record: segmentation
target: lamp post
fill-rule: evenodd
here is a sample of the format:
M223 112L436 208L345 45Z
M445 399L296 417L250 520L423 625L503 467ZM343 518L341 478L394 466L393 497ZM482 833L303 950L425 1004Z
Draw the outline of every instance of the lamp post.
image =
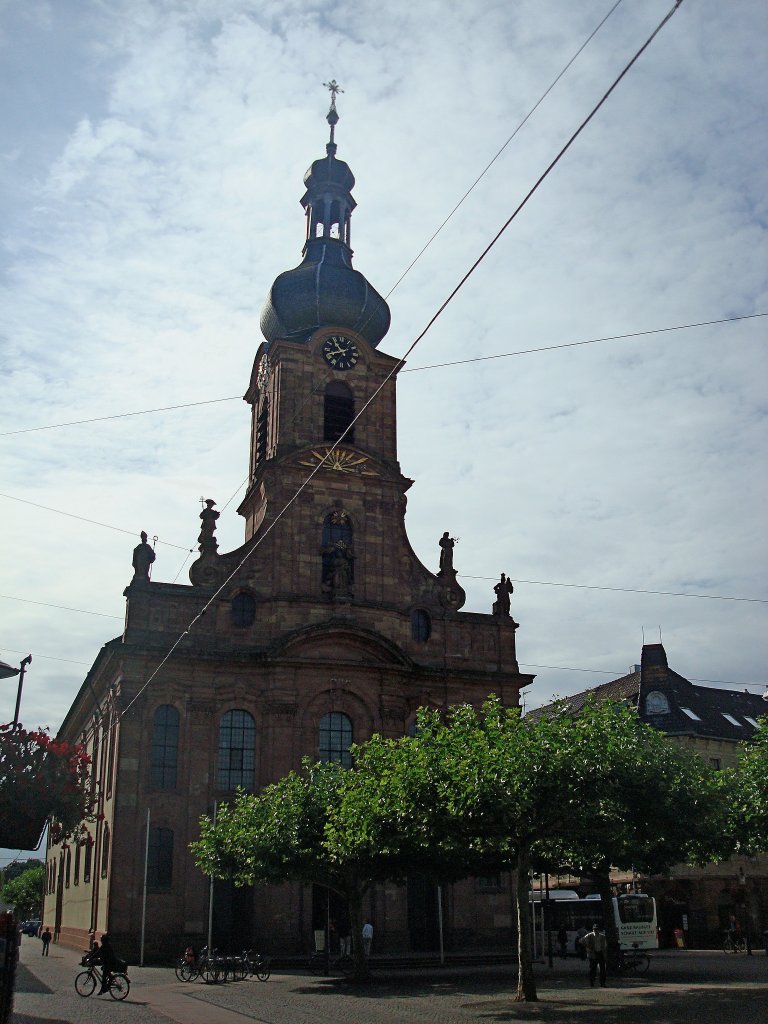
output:
M744 915L746 951L747 955L752 955L751 936L751 902L747 882L747 876L744 870L743 865L739 869L739 884L741 888L742 896L742 902Z
M26 668L32 661L32 656L31 654L22 660L19 668L14 668L4 662L0 662L0 679L10 678L18 674L19 678L13 725L13 729L17 729L19 716L24 677Z

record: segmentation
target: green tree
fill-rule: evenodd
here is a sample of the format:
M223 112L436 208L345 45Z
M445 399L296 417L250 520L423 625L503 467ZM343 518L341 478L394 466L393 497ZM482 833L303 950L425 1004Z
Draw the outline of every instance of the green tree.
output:
M611 892L609 873L611 867L648 874L663 874L680 861L704 863L729 855L727 793L721 777L695 753L676 746L659 731L641 722L635 711L622 703L590 702L575 715L562 706L549 716L570 773L563 794L584 813L568 817L554 835L546 837L535 844L534 859L540 869L564 869L592 880L601 896L602 908L610 907ZM618 948L618 934L610 912L602 913L611 950Z
M739 853L754 854L768 852L768 716L759 719L760 727L749 742L742 744L739 765L735 772L727 773L731 806L731 831L734 849Z
M347 854L331 856L326 845L325 834L329 813L339 802L354 773L337 764L314 764L305 760L302 772L293 772L257 795L240 792L232 803L218 808L215 824L208 816L201 819L200 840L190 845L198 867L209 876L233 879L236 885L257 884L276 884L291 880L322 885L338 893L347 903L353 936L361 936L363 898L373 882L387 877L386 857L358 859L354 849ZM353 943L356 979L364 979L368 970L361 943Z
M42 909L44 890L44 869L42 866L29 869L5 884L0 892L0 899L15 907L15 915L19 918L32 918L39 917Z

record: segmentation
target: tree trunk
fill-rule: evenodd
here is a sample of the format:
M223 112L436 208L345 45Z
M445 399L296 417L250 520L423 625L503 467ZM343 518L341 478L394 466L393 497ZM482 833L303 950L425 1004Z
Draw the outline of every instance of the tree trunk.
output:
M367 981L369 977L369 966L364 950L362 935L362 929L364 923L362 909L363 893L355 887L346 893L352 939L352 953L354 964L353 978L357 982Z
M516 894L519 962L516 1001L538 1001L532 961L531 938L532 931L529 892L529 855L526 847L520 847L516 876Z
M607 942L607 962L615 968L618 958L618 953L620 945L618 928L614 919L613 904L613 894L609 878L609 866L602 866L593 870L590 876L595 883L601 898L600 903L602 920Z

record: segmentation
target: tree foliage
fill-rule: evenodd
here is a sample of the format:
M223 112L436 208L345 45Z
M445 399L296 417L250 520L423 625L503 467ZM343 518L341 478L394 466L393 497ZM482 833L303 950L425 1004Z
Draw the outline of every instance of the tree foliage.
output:
M15 907L15 913L18 918L32 918L40 915L42 908L44 889L44 868L42 866L28 869L4 885L0 893L0 899Z
M591 874L609 899L608 869L611 865L658 872L683 859L708 856L717 851L713 837L723 834L725 800L714 775L701 759L673 747L661 734L640 722L634 711L620 704L589 704L576 715L561 707L548 716L521 718L519 711L490 698L480 710L464 705L447 712L420 711L416 736L389 740L378 736L353 749L354 770L306 762L302 773L293 773L256 796L241 793L233 805L222 808L216 822L203 818L200 841L192 846L199 866L208 873L246 883L300 880L328 885L348 900L354 933L360 935L362 896L375 880L402 880L411 872L425 873L442 882L508 868L517 870L518 952L518 1000L537 999L532 965L528 872L532 863L569 864L578 873Z
M55 741L45 730L31 731L9 725L0 725L0 846L22 849L36 849L47 820L51 819L51 841L57 842L74 832L91 813L87 788L89 759L81 746Z
M731 825L735 848L741 853L754 854L768 852L768 715L759 720L760 727L748 743L742 744L740 761L736 771L728 773L730 785L732 817Z

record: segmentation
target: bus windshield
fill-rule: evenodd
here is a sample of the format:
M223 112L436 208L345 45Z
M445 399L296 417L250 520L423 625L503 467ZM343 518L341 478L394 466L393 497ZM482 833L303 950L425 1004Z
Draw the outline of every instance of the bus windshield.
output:
M618 898L618 909L620 922L625 923L651 922L654 918L654 903L646 896L625 895Z

